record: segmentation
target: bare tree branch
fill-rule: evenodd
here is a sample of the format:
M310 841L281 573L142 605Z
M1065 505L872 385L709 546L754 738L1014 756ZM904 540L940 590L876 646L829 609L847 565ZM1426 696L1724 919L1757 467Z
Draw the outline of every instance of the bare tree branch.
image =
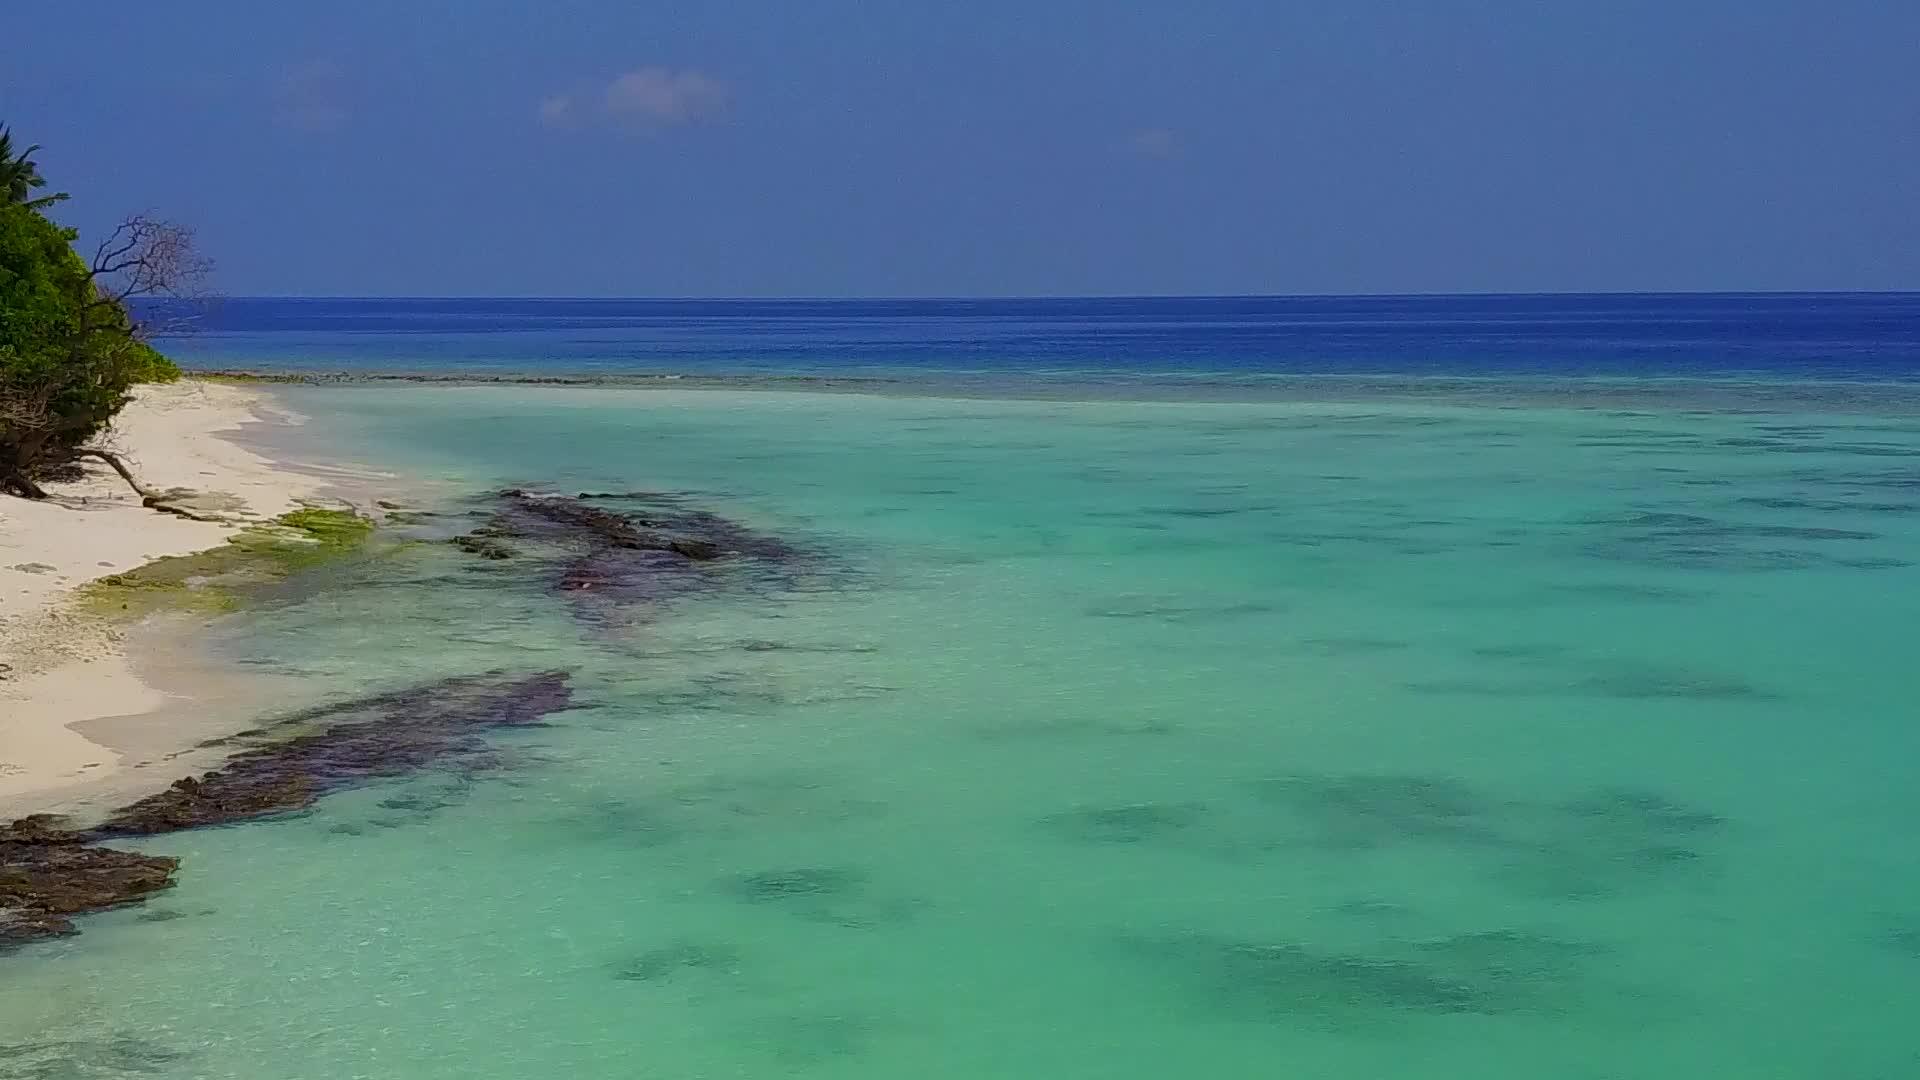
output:
M87 448L76 451L73 456L77 458L84 457L97 459L105 462L117 472L143 500L152 500L160 497L159 493L144 486L132 472L119 455L102 449Z
M202 299L213 263L197 252L194 232L190 227L139 213L123 221L97 246L89 276L99 297L90 306L125 306L129 300L159 297L181 300Z

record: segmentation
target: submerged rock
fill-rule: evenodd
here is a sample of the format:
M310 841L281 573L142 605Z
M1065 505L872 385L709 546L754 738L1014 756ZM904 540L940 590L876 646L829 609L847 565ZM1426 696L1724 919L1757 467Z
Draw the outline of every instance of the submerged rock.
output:
M1067 837L1084 843L1139 843L1163 838L1189 830L1202 822L1208 809L1199 803L1139 803L1119 806L1088 808L1049 816L1041 820L1042 825Z
M285 740L265 741L230 758L222 768L176 782L171 788L118 810L92 832L98 837L145 835L227 823L304 809L326 793L378 780L406 775L448 758L483 765L492 753L482 735L488 729L532 724L573 704L566 674L549 672L525 677L475 676L447 679L400 691L307 710L275 726L325 724L321 730Z
M1498 929L1419 941L1383 941L1366 950L1343 950L1305 942L1229 938L1198 934L1146 943L1145 955L1157 958L1176 982L1195 992L1198 1000L1226 1016L1280 1023L1372 1023L1422 1015L1553 1015L1573 1006L1587 988L1587 962L1606 951L1595 943L1563 940L1516 930Z
M499 493L507 513L528 523L538 523L572 532L576 536L616 549L640 551L669 551L689 559L701 561L717 558L724 552L721 545L714 540L699 536L676 535L662 530L673 527L670 523L643 519L637 520L564 496L530 494L517 488Z
M477 530L472 532L451 538L449 542L463 551L491 560L506 560L514 557L517 553L512 547Z
M724 586L795 584L799 549L784 541L711 512L685 508L679 496L648 493L583 493L577 497L511 488L494 494L494 508L485 524L449 541L469 553L495 560L524 555L549 562L557 568L550 587L573 598L576 612L593 620L642 616L679 597ZM587 502L616 499L638 504L631 512L619 513Z
M733 890L741 899L755 903L788 901L798 898L847 895L862 887L866 877L858 871L837 867L807 867L746 874L733 881Z
M494 728L531 725L574 704L566 673L548 672L518 678L495 674L444 679L403 690L305 710L217 744L249 744L222 767L121 808L93 829L77 829L54 817L36 814L0 828L0 949L76 932L71 917L135 903L171 886L178 859L102 847L100 841L116 837L150 835L250 820L302 810L330 792L409 774L433 765L485 766L495 759L484 733Z
M631 605L659 604L698 588L702 583L688 579L688 561L675 553L659 550L626 550L604 549L580 557L567 564L552 587L563 593L596 593L595 600L605 595L607 602Z
M789 558L798 550L784 541L708 511L681 509L675 500L662 499L652 512L622 514L591 505L579 498L509 489L498 493L501 509L493 524L505 534L631 551L668 551L694 561L707 561L733 555L767 559ZM647 498L641 492L622 497L637 500Z
M178 859L88 845L85 833L68 829L58 818L37 814L0 828L0 950L37 940L76 933L71 917L135 903L170 887Z
M592 500L633 500L660 503L676 503L684 497L675 493L646 491L608 492L582 492L578 493L576 498L583 501Z
M717 943L682 942L650 949L621 964L615 974L615 978L623 981L644 982L664 981L685 973L698 972L730 975L738 973L741 953L734 946Z
M724 882L724 889L737 899L750 904L770 906L802 920L852 929L867 930L912 920L926 905L915 897L879 893L870 887L867 874L855 868L830 866L788 868L741 875Z
M1564 813L1593 824L1621 831L1649 834L1667 834L1690 833L1716 828L1725 824L1725 819L1717 814L1678 802L1658 792L1636 788L1604 787L1564 803L1561 808Z
M1439 840L1478 844L1492 839L1493 820L1499 809L1498 803L1467 784L1452 777L1403 774L1350 774L1277 777L1261 782L1258 792L1294 813L1305 824L1316 842L1335 848L1368 848L1409 840Z

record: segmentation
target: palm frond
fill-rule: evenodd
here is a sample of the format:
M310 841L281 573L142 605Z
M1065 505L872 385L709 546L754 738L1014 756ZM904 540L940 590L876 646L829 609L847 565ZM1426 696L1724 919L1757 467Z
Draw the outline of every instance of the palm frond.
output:
M10 129L0 124L0 201L25 205L34 210L64 199L65 195L46 196L40 199L30 198L35 189L45 187L47 182L31 158L41 148L40 144L30 145L17 152L13 149Z

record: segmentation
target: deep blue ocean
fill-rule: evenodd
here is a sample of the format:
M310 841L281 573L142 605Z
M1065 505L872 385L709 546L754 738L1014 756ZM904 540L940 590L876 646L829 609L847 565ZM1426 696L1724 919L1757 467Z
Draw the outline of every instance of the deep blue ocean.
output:
M162 343L168 352L195 368L277 371L448 372L615 376L625 374L756 375L987 373L1265 376L1297 374L1749 378L1906 381L1920 376L1920 293L1867 294L1676 294L853 300L765 300L228 298L205 313L196 334Z

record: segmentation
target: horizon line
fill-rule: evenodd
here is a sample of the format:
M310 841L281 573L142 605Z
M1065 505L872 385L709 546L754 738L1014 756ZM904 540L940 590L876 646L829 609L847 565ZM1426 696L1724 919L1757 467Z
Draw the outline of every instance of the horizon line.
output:
M1192 293L974 294L877 295L519 294L399 293L391 294L320 293L217 293L213 299L237 300L480 300L505 301L850 303L927 302L996 302L1102 300L1226 300L1427 299L1595 297L1669 297L1920 296L1920 288L1903 289L1590 290L1414 292Z

